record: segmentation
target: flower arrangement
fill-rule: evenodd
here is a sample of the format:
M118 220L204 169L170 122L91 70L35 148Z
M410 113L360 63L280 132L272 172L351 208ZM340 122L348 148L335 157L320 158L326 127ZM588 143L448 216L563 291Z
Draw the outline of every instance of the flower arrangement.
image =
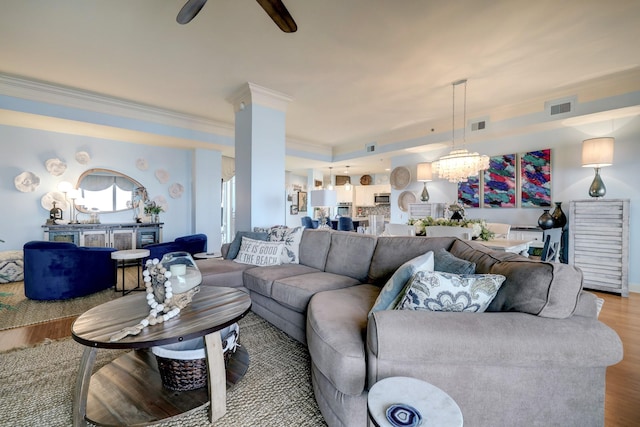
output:
M154 201L146 201L145 204L144 209L144 213L147 215L157 215L164 211L164 209L158 204Z
M485 221L480 219L471 219L453 220L445 218L438 218L427 217L420 219L410 219L407 224L415 227L417 236L422 236L426 235L426 231L425 227L430 226L447 226L464 227L472 229L472 235L473 239L489 240L495 235L487 227Z

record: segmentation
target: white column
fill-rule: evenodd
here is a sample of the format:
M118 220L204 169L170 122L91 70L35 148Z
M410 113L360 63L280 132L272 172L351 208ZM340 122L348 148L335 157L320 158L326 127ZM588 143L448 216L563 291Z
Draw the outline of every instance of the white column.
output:
M201 149L194 149L193 156L193 203L192 220L194 233L202 233L207 235L207 248L211 251L215 251L219 249L222 243L221 232L221 183L222 179L221 170L222 157L221 152L215 150Z
M236 230L250 230L255 226L266 227L283 223L286 213L285 152L285 129L286 107L291 98L283 94L247 82L230 100L234 106L235 116L236 199Z

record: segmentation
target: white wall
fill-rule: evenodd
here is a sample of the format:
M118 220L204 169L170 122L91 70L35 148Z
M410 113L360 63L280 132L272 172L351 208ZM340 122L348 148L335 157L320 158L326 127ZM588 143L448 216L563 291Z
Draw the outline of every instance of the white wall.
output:
M552 148L552 201L563 202L563 208L567 214L569 200L589 199L588 190L594 175L593 168L581 168L581 144L584 139L599 136L612 136L616 138L613 166L601 169L601 175L607 188L606 199L621 198L630 199L630 258L629 283L634 291L640 292L640 265L633 260L640 259L640 188L638 184L638 169L640 165L640 116L626 119L615 119L612 132L612 121L580 127L576 126L502 138L467 145L469 151L476 151L490 156L513 153L521 153L533 150L548 148ZM516 225L535 225L543 209L533 208L476 208L466 210L466 215L471 218L483 218L492 222L504 222ZM442 202L451 203L457 199L457 185L441 180L436 180L428 183L431 202ZM430 152L426 154L410 154L393 158L391 167L406 166L411 170L414 178L417 163L432 161L449 152L450 148L445 150ZM407 222L408 214L399 210L397 202L392 202L392 222ZM411 190L418 196L422 189L422 184L414 180L405 190ZM392 190L392 199L396 201L401 191Z

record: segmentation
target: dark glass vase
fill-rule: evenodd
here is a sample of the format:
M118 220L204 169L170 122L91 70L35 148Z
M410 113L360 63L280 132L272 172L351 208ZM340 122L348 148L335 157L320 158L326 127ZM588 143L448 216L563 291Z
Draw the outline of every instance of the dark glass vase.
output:
M552 212L551 216L553 217L554 223L554 228L562 228L566 225L567 221L566 215L565 214L562 210L561 206L562 202L555 202L556 207L554 211Z
M538 225L543 229L550 229L554 227L554 219L550 213L549 214L549 209L545 209L543 213L538 219Z

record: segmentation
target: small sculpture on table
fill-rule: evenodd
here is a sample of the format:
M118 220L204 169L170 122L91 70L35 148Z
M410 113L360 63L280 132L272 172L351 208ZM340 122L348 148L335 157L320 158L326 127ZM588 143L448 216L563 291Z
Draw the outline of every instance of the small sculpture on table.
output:
M56 201L52 201L53 208L49 211L50 213L49 219L46 221L47 225L55 225L59 224L55 221L62 220L63 216L63 213L61 208L56 207Z
M132 199L130 203L132 208L134 212L134 218L137 223L142 223L142 210L148 199L147 191L145 187L135 187L132 192Z

